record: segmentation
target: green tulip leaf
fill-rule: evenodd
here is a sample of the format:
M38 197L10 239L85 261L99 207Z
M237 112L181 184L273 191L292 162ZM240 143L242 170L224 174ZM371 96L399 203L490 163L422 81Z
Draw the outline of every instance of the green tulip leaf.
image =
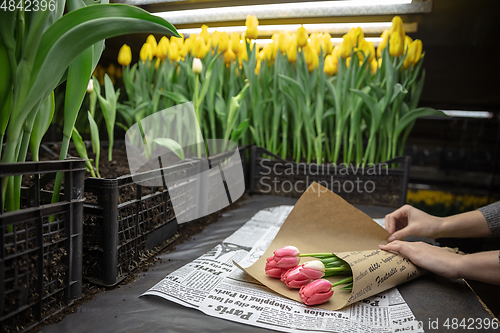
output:
M170 138L157 138L153 140L156 144L157 144L167 148L170 150L178 157L182 160L185 158L184 153L184 151L182 147L179 143L174 140Z

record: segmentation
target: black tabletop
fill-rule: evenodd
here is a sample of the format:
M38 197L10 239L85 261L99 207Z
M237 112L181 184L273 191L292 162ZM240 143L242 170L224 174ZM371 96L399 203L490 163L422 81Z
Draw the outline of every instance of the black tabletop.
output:
M141 272L136 280L128 284L99 293L90 301L84 304L74 313L67 316L59 323L42 327L42 332L169 332L263 332L268 330L208 316L197 310L188 308L154 296L138 297L167 275L207 252L239 228L261 209L282 205L293 205L297 199L280 197L256 195L244 197L234 204L235 208L224 213L217 222L207 225L201 232L182 244L176 246L175 250L159 256L160 260L146 272ZM479 322L491 321L492 317L480 302L474 293L463 280L449 280L430 274L397 287L418 320L422 321L425 331L475 332L500 331L494 330L479 329ZM357 206L372 218L380 218L393 210L389 208ZM461 321L467 325L461 326Z

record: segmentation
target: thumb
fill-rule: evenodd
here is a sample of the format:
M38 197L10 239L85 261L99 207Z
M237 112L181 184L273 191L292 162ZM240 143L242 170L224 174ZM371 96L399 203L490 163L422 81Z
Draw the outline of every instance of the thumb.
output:
M393 233L388 239L389 242L391 242L395 240L402 240L406 237L412 235L412 231L410 226L408 226L404 228Z

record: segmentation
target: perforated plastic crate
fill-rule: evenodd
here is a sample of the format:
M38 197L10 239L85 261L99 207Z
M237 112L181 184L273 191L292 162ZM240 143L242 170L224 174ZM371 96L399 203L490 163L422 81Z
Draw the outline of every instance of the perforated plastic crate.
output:
M23 194L22 209L5 213L0 212L1 233L0 238L0 332L17 332L27 330L65 308L81 296L82 280L82 249L83 185L85 162L79 158L75 160L0 164L0 175L2 182L7 180L7 176L24 176L32 185ZM55 177L55 172L64 172L64 194L58 203L50 203L50 193L42 189Z
M351 204L372 205L391 207L398 207L405 204L408 185L409 170L411 163L411 156L398 157L382 163L365 167L341 164L336 165L330 164L313 164L300 163L284 160L263 148L253 146L251 150L250 185L248 190L252 193L259 193L295 197L299 197L313 182L317 182L342 197Z

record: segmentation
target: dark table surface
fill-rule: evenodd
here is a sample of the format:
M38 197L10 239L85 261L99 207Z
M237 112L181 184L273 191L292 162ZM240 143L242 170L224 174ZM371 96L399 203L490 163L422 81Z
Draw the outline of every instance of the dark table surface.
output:
M242 198L235 204L235 208L224 213L217 222L207 225L202 231L183 243L176 246L174 251L159 256L160 260L146 272L141 272L136 280L128 284L99 293L90 301L81 305L76 312L65 317L60 323L43 327L39 330L44 333L55 332L195 332L263 332L268 330L208 316L199 311L154 296L138 297L167 275L207 252L239 228L261 209L283 205L293 205L298 199L269 196L254 195ZM456 320L460 323L464 318L467 325L473 320L475 325L479 320L490 321L492 317L480 302L464 280L449 280L430 274L399 286L398 289L412 310L417 320L422 321L425 331L449 332L500 332L500 329L496 330L475 329L474 325L469 327L453 329L451 325ZM372 218L381 218L394 209L365 206L356 206ZM448 318L449 330L444 325Z

